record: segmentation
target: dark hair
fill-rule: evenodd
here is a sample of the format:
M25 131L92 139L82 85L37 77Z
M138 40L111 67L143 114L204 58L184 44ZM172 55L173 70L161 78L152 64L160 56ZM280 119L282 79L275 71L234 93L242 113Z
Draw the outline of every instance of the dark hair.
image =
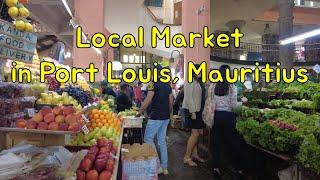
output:
M229 92L229 88L230 84L226 81L226 70L229 69L230 71L230 67L227 65L222 65L219 70L221 74L223 81L224 82L219 82L215 87L214 91L215 95L220 96L226 96Z
M127 89L128 85L124 83L122 83L118 86L120 86L120 90L125 91Z
M197 73L196 75L195 72L192 72L192 76L196 81L200 83L201 81L202 83L201 78L197 77ZM196 69L199 69L200 68L200 64L196 64L194 65ZM201 73L200 72L200 74L201 74Z

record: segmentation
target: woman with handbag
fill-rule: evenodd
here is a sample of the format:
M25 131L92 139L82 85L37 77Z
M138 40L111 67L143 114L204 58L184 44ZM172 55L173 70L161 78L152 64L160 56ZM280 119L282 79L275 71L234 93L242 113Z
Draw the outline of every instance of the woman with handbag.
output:
M215 84L211 84L209 88L208 93L207 101L205 105L204 114L203 118L205 123L210 127L212 127L211 148L212 155L213 161L214 174L220 176L221 174L220 170L221 166L221 159L222 145L225 145L231 152L232 163L232 167L236 169L240 173L241 168L240 138L236 130L236 117L232 110L240 104L237 101L237 89L235 85L231 84L226 81L226 73L227 69L231 70L228 65L222 65L220 68L220 72L224 81ZM207 116L211 113L211 117Z
M185 83L184 88L184 97L182 106L185 120L185 128L191 129L191 134L188 140L186 149L186 153L184 157L184 163L189 165L193 167L198 165L192 160L196 160L200 162L204 162L204 159L200 158L197 151L197 147L199 136L203 134L203 129L205 125L202 119L202 114L204 106L205 100L205 85L201 81L201 76L197 76L194 74L193 76L194 78L192 83ZM195 67L198 68L201 66L197 64Z

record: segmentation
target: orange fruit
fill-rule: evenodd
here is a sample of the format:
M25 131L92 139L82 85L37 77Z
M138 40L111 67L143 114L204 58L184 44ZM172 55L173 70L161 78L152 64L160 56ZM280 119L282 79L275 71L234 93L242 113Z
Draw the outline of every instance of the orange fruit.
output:
M95 114L99 111L97 109L93 109L91 112L94 114Z
M96 119L99 118L99 114L94 114L94 118Z

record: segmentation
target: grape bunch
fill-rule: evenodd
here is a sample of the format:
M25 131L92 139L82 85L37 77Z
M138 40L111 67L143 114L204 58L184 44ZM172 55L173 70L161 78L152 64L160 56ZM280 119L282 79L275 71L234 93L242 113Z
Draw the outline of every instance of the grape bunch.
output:
M56 79L54 75L47 75L46 78L48 85L49 92L50 91L55 91L59 89L60 88L60 84Z
M66 87L58 90L57 93L61 95L64 92L66 92L81 104L82 107L87 106L88 104L93 102L93 98L90 94L86 92L82 89L78 87L75 87L70 85Z

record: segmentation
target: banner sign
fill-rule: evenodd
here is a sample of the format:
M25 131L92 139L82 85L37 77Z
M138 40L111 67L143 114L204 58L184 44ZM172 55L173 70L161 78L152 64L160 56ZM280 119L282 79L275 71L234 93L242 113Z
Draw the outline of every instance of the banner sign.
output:
M33 33L28 32L20 31L15 28L13 24L0 19L0 57L9 59L13 60L22 61L27 63L31 63L33 59L34 54L36 47L37 40L37 36Z

